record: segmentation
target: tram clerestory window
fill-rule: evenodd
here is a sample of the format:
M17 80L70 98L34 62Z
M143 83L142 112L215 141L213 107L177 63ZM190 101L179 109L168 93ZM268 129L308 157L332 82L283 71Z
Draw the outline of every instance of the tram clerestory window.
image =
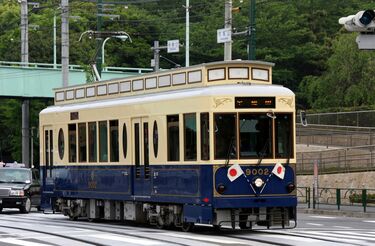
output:
M99 161L102 162L107 162L108 160L108 140L107 125L107 121L100 121L99 124Z
M184 160L187 161L193 161L197 160L197 134L196 119L196 115L195 113L192 113L188 114L184 114Z
M239 114L239 140L240 158L267 158L272 157L272 119L265 114L249 114Z
M68 130L69 140L68 138L69 144L69 162L72 163L76 162L77 160L77 150L76 152L77 144L76 135L77 133L76 128L76 124L69 124L68 126Z
M293 122L292 124L293 115L291 114L277 114L276 123L276 157L279 158L292 158L294 150L293 149Z
M236 114L228 113L224 114L214 114L214 121L215 143L215 159L227 159L229 154L229 158L237 158L236 145Z
M167 118L167 129L168 127L167 133L167 137L168 161L179 161L179 115L168 115Z

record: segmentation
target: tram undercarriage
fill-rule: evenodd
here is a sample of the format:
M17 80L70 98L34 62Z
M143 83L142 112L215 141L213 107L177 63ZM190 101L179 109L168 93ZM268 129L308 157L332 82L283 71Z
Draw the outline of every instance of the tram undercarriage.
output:
M100 220L125 221L132 221L143 224L149 224L161 228L176 227L181 228L184 232L193 229L194 223L184 221L183 205L171 204L161 204L142 202L114 201L107 200L85 199L58 199L56 202L55 210L61 212L72 220L76 220L79 218L86 218L90 221ZM274 207L270 208L222 209L215 209L212 224L216 229L225 228L230 228L235 229L237 228L250 230L255 229L260 229L260 227L273 228L294 228L296 225L296 212L295 208Z

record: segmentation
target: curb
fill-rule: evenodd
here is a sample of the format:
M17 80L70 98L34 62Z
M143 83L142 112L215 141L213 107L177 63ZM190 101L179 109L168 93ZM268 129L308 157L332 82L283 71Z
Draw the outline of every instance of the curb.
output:
M300 213L311 214L325 215L338 216L347 217L366 218L375 218L375 213L373 212L366 212L368 213L352 211L332 210L312 209L307 209L299 208L296 210Z

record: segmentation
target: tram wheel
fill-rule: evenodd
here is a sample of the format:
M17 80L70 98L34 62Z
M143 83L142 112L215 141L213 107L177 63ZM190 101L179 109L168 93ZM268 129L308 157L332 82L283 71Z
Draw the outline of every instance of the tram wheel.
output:
M183 223L181 228L183 232L188 232L192 231L194 227L194 223L189 222L185 222Z

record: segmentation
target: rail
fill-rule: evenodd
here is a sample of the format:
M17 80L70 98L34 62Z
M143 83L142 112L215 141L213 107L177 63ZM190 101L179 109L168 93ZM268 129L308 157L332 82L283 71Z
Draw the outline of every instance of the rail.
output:
M300 204L305 204L309 209L312 201L312 209L329 209L353 211L362 212L375 212L375 189L368 189L346 188L336 188L318 187L318 189L313 188L313 193L310 192L311 188L309 187L297 187L297 197Z

